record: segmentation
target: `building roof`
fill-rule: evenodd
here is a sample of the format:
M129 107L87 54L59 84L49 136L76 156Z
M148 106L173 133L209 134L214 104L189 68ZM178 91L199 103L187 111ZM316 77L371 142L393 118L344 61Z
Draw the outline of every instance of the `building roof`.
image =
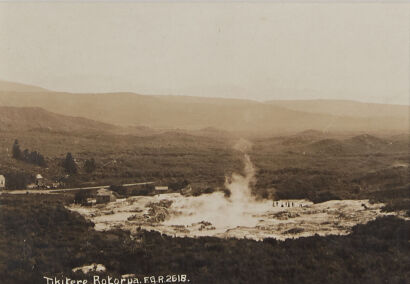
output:
M113 192L105 188L102 188L97 191L97 195L101 196L106 195L110 196L113 195Z
M168 186L155 186L155 190L168 190Z
M37 174L36 177L36 179L41 179L44 177L40 174Z

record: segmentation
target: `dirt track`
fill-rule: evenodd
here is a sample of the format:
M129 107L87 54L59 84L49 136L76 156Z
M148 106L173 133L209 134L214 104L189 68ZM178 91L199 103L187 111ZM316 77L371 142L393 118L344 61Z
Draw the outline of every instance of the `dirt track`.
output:
M65 192L80 190L88 190L104 188L108 188L111 186L109 185L100 185L102 186L84 187L73 188L57 189L39 189L29 190L25 189L21 190L12 190L0 191L0 194L51 194ZM143 185L148 184L152 184L155 182L144 182L142 183L123 184L122 186L128 187L129 186Z

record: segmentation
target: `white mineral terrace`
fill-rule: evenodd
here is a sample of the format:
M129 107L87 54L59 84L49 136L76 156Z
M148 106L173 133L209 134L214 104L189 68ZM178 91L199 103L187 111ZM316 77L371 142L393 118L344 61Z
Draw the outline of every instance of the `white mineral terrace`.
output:
M196 197L187 197L176 193L153 196L144 196L132 197L90 207L75 205L68 206L70 210L78 212L95 223L95 230L108 230L114 228L126 229L134 233L140 228L148 230L155 230L171 236L187 236L191 237L206 236L245 238L259 240L269 237L281 240L316 235L347 235L356 224L369 222L379 216L390 214L380 211L384 204L370 204L368 200L335 200L317 204L304 200L293 200L267 201L259 202L254 200L240 201L225 198L222 193L218 192L208 195L203 195Z

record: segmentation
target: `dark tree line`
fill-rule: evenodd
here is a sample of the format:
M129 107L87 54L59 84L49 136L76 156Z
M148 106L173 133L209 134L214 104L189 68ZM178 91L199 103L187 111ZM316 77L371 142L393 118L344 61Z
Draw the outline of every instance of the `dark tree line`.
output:
M44 167L47 165L43 155L36 151L31 151L31 152L27 149L21 151L19 143L17 139L14 142L12 149L12 156L14 159L23 161L29 163ZM67 174L75 174L79 171L76 163L71 153L69 151L64 159L61 164ZM92 158L85 161L84 170L88 173L92 173L96 168L96 161Z
M6 185L7 189L22 189L26 188L27 184L28 184L34 181L34 177L29 174L22 172L17 171L19 172L13 172L5 173L5 177L7 182Z
M67 174L76 174L77 172L77 164L76 164L72 155L70 152L68 152L65 159L62 162L62 166Z
M91 173L95 171L96 167L96 164L94 159L92 157L91 159L87 159L84 164L84 169L87 173Z
M25 162L43 167L47 165L46 163L43 155L36 151L32 151L30 152L27 148L23 151L21 151L19 143L17 139L14 142L12 149L12 157L17 160L20 160Z
M78 171L78 167L73 156L69 151L66 155L65 159L62 161L61 165L64 169L67 174L76 174ZM95 160L93 158L85 160L83 168L84 169L86 173L91 173L95 171L97 166Z

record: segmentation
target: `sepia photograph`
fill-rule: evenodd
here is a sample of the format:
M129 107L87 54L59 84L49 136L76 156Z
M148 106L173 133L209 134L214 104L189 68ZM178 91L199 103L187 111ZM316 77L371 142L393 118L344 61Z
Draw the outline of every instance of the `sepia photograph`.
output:
M152 0L104 1L0 1L0 284L149 284L157 283L252 284L325 283L348 284L410 284L410 4L406 1L246 0L206 1Z

